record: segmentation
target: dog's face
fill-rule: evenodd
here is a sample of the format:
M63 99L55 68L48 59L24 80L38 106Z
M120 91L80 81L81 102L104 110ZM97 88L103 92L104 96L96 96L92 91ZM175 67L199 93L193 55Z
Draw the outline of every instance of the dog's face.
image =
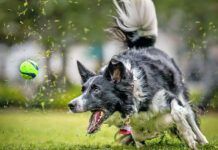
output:
M89 134L94 133L98 130L103 122L116 111L118 111L122 113L129 112L130 107L130 103L128 103L128 99L130 99L132 86L131 83L132 78L130 74L127 73L123 64L115 60L111 60L111 61L105 70L103 74L97 75L87 70L81 63L77 63L80 75L81 75L83 85L82 86L82 95L72 100L68 105L71 111L76 113L81 112L91 111L92 113L89 121L89 125L87 130Z

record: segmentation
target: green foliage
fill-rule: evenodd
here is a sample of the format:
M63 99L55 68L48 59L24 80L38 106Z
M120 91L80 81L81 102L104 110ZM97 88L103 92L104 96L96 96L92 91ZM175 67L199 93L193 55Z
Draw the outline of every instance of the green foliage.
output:
M0 107L13 107L32 108L39 108L43 110L48 109L52 109L50 108L57 109L66 109L69 101L80 94L81 92L80 86L78 86L74 85L67 88L67 90L62 90L53 92L51 96L49 97L42 91L38 90L40 91L35 95L35 98L31 99L29 99L23 95L23 91L16 87L14 87L8 86L3 84L2 86L0 83Z
M192 103L196 104L200 103L201 97L202 95L200 91L196 91L195 89L195 91L193 90L190 95L190 99Z
M8 0L6 1L4 0L0 2L0 22L3 22L0 26L0 40L10 44L14 43L28 39L33 38L40 41L45 45L53 48L58 46L65 47L68 42L76 40L83 41L89 40L90 41L95 41L93 40L101 41L104 34L102 30L108 22L109 16L112 12L112 5L111 1L104 1L98 0L88 1L84 0L80 1L72 0L46 0L30 1Z
M64 49L71 44L76 41L88 42L92 43L97 42L101 42L105 40L105 35L103 29L108 27L108 24L111 24L113 18L109 17L114 15L114 8L111 1L101 0L93 0L89 1L85 0L41 0L35 1L5 0L0 0L0 41L5 43L12 44L30 39L34 39L45 45L45 51L49 50L53 51L57 50ZM157 8L158 19L161 28L182 35L186 42L183 46L188 46L187 50L196 52L197 50L205 55L205 49L207 48L209 40L216 40L218 20L217 19L217 7L218 3L217 0L198 0L198 2L191 2L188 0L177 1L173 0L155 0L155 5Z
M68 102L77 96L81 94L81 87L76 85L69 86L66 90L57 87L57 89L55 88L54 87L55 91L48 91L53 94L49 95L51 96L46 95L42 89L45 89L42 87L39 88L42 90L38 90L38 94L37 92L33 99L27 99L19 88L3 84L0 84L0 107L4 108L5 107L12 107L33 108L39 108L43 110L50 109L67 109L67 106ZM190 100L191 100L193 104L199 104L202 94L198 91L192 91L191 93ZM217 98L218 92L214 95L214 96L211 101L211 104L212 108L217 108L218 104ZM118 121L117 124L119 124Z
M210 104L212 108L218 108L218 92L217 90L215 94L211 100L211 104Z
M57 89L55 88L53 88L48 91L50 95L49 95L44 92L47 92L45 88L43 87L42 86L36 95L36 97L28 101L28 104L27 104L29 108L41 108L42 110L49 109L61 109L65 108L66 110L68 102L80 94L81 92L80 86L79 86L74 85L69 87L65 90L62 89L57 87Z
M198 104L201 102L202 98L202 96L203 96L201 91L196 91L194 90L191 92L190 99L192 103L197 105ZM209 104L210 108L214 109L218 108L218 91L213 95L212 99L208 100L211 102Z
M15 87L13 87L6 85L1 85L0 83L0 107L4 107L5 109L5 107L14 106L20 107L21 106L25 106L25 98L23 94L22 95L22 91Z
M69 107L67 105L69 102L71 100L80 94L81 94L81 87L79 86L75 86L75 85L73 86L64 92L62 93L57 93L59 92L55 93L52 97L54 97L49 99L47 104L46 107L49 108L65 108ZM47 99L43 100L46 101L47 101Z

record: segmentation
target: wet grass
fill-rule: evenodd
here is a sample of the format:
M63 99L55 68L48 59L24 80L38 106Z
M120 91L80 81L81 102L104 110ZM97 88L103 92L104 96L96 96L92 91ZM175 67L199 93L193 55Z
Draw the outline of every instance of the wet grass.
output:
M8 109L6 110L0 110L0 149L56 149L68 149L77 150L90 149L90 150L97 149L103 149L107 150L114 149L135 149L134 147L128 146L123 147L114 142L113 138L116 131L116 127L108 127L105 124L101 131L92 136L86 135L86 130L88 121L89 113L79 114L73 115L63 111L49 111L43 112L35 110L27 111L28 110ZM211 144L201 148L202 149L216 149L218 145L218 114L214 113L210 113L202 117L202 129L204 133L207 137ZM141 149L167 149L165 150L173 149L189 149L181 143L172 142L162 143L152 142L148 142L150 143Z

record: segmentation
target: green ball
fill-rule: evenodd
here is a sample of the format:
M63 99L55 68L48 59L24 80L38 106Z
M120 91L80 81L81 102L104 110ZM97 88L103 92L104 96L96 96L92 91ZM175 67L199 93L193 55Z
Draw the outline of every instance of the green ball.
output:
M20 73L22 78L29 80L33 79L38 75L38 71L39 69L37 63L29 59L27 60L22 63L21 62L20 69Z

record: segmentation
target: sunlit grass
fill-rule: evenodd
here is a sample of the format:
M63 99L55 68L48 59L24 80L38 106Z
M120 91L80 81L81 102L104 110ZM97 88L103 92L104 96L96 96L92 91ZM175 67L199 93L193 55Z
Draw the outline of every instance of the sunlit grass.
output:
M86 131L89 115L88 113L80 114L70 114L66 112L62 111L48 111L44 112L38 111L14 110L0 110L0 149L122 149L124 148L115 143L113 138L116 131L116 127L110 127L104 126L101 131L94 135L90 136L86 134ZM218 144L218 120L215 114L210 114L202 118L202 129L207 137L213 144L213 145L205 148L209 149L215 149L215 145ZM170 145L165 145L149 144L145 149L149 148L152 149L184 149L184 144ZM125 149L133 149L133 147L125 147Z

